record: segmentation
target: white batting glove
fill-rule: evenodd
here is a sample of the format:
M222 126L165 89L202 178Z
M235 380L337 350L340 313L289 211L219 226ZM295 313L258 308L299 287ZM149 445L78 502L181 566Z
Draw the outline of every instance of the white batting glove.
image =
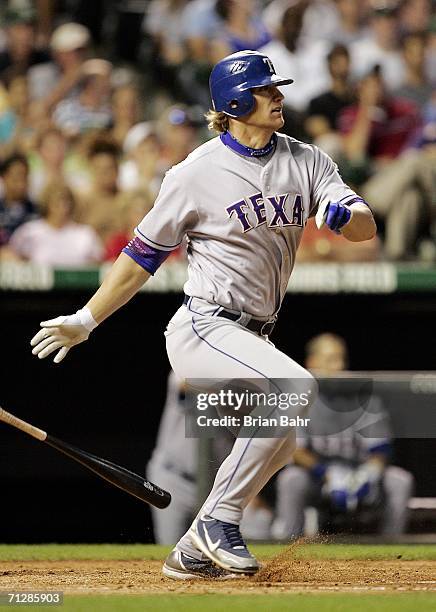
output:
M70 348L88 339L90 333L98 324L94 319L89 308L85 307L72 315L64 316L60 316L51 320L44 321L40 323L41 329L32 339L30 343L33 347L32 354L37 355L39 359L43 359L59 349L53 361L59 364L67 354Z

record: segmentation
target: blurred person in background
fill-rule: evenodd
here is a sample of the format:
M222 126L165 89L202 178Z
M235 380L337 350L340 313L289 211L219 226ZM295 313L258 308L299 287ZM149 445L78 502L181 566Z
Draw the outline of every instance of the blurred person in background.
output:
M340 112L352 103L354 96L354 89L350 81L350 56L347 48L340 44L334 46L327 55L327 63L332 85L328 90L311 100L308 107L305 128L313 142L337 161L342 156L342 144L340 136L337 132L337 123Z
M73 222L75 199L71 190L65 183L55 181L48 184L40 198L40 210L41 218L30 221L22 225L12 234L7 248L9 255L13 258L43 265L63 267L80 267L99 263L103 258L104 250L99 238L91 227Z
M7 84L14 76L21 75L25 75L28 69L32 66L49 61L50 56L47 50L37 48L35 38L35 28L36 16L35 11L31 8L16 9L10 8L6 8L3 13L1 24L5 29L6 35L6 48L0 52L0 79Z
M271 36L256 9L257 7L254 0L217 0L215 8L217 15L222 19L222 26L218 33L218 37L212 41L211 56L211 61L213 64L219 61L224 57L232 53L244 50L257 50L264 46L271 40Z
M144 28L152 38L154 49L152 67L155 78L159 84L165 87L177 98L178 74L180 65L185 61L187 54L181 22L184 9L187 4L187 0L151 0L148 6L144 22Z
M402 56L399 46L399 34L398 3L394 0L374 0L371 4L370 27L370 36L354 43L350 47L352 62L352 72L358 79L365 75L377 65L381 67L382 75L388 89L394 90L400 86L404 79L405 70Z
M217 39L222 28L223 21L216 11L216 0L190 0L184 8L180 24L187 54L187 60L184 64L179 76L180 83L183 87L183 99L189 104L198 104L206 111L209 105L209 90L208 81L211 68L212 42Z
M292 74L296 87L292 88L285 88L283 92L285 105L300 112L304 112L310 100L327 89L330 84L325 61L325 57L330 47L324 42L317 42L306 49L300 48L300 43L304 17L309 5L307 0L296 0L283 12L277 28L274 32L276 38L260 49L271 59L278 73L287 74Z
M424 184L426 197L423 198L426 207L425 216L427 223L423 235L420 235L420 241L418 247L418 255L424 261L435 263L436 259L436 91L434 91L432 97L428 103L423 109L423 121L419 131L418 131L414 145L419 154L419 164L418 166L420 182Z
M170 506L162 510L151 506L155 542L164 545L171 545L184 534L191 523L198 508L199 499L198 484L198 472L203 468L200 464L203 458L199 454L198 438L185 436L186 420L190 415L190 402L186 400L186 391L185 384L177 378L174 372L170 371L167 381L166 398L160 421L155 446L146 469L147 477L153 482L159 482L161 486L172 492L173 498ZM207 469L212 478L220 463L229 453L233 442L232 434L223 432L217 435L211 442L211 455L208 459Z
M219 31L222 26L223 21L216 11L216 0L190 0L183 11L181 25L183 30L185 42L190 59L196 62L203 63L209 66L210 60L210 45L211 41L216 39Z
M50 39L50 47L53 58L51 62L35 66L29 70L28 74L31 99L41 101L47 109L51 109L64 98L78 93L78 85L83 76L82 70L83 64L87 58L88 48L91 42L89 30L83 25L71 22L62 25L55 29Z
M36 216L37 208L34 202L29 198L28 191L28 186L29 170L28 163L25 157L19 154L14 154L4 160L0 165L1 189L2 194L0 198L0 248L5 246L8 242L13 232L22 224Z
M411 101L391 96L386 91L380 71L376 67L359 83L357 103L344 109L341 113L338 122L343 138L343 148L348 168L343 163L343 171L350 177L360 178L362 184L360 188L365 198L371 201L371 206L377 217L385 222L385 234L384 247L386 255L391 259L401 259L411 256L414 252L419 224L422 214L423 202L428 196L425 183L421 179L421 160L419 155L403 154L412 141L420 122L418 110Z
M105 250L105 260L115 260L127 244L134 236L134 230L138 225L148 211L152 208L153 200L147 190L137 190L126 192L121 195L118 209L120 230L109 235L106 241Z
M368 38L369 34L368 28L364 24L364 20L366 7L365 3L360 0L335 0L335 4L338 16L338 22L331 39L336 44L350 45L358 41Z
M436 9L435 13L429 23L427 35L428 33L426 52L426 71L428 75L429 79L434 87L436 83Z
M140 122L133 126L129 131L124 139L123 148L126 159L122 163L120 167L120 177L119 181L121 190L143 189L147 190L154 198L157 194L159 190L163 175L159 168L161 152L161 144L157 135L155 125L151 122Z
M3 90L4 102L3 108L0 114L0 154L3 158L17 151L26 153L34 147L37 130L41 128L44 124L49 122L49 118L43 113L43 109L37 105L33 106L30 103L27 79L25 75L12 77L9 82L7 90Z
M39 134L35 149L30 156L30 192L37 201L48 183L65 178L64 173L64 165L68 146L67 141L62 131L55 127L51 126Z
M388 536L396 536L405 532L408 515L408 501L412 494L414 480L412 474L403 469L390 464L392 441L388 417L379 398L374 395L368 397L365 405L358 404L358 414L354 417L349 397L331 393L327 396L321 393L319 399L309 411L308 415L311 419L308 428L300 428L297 434L297 447L293 456L293 463L285 467L278 475L277 486L276 516L271 529L273 539L286 540L298 538L304 534L304 510L306 506L313 506L325 513L325 519L329 520L333 517L352 517L353 527L359 519L367 518L366 513L377 516L379 533ZM316 375L323 377L333 377L347 368L349 355L343 338L333 334L325 333L311 339L306 347L306 367Z
M195 120L190 109L184 105L175 105L166 109L159 118L156 124L156 130L161 146L160 170L164 171L183 160L192 151L197 147L199 143Z
M343 237L332 232L328 232L325 227L318 229L314 219L310 218L307 222L299 248L296 261L300 263L341 262L339 263L364 262L370 262L379 260L382 255L382 246L379 237L375 236L370 240L359 243L352 243L343 239Z
M421 110L430 100L434 87L427 75L426 70L426 44L429 37L423 32L407 34L403 37L401 47L405 65L405 75L404 80L400 87L395 90L394 94L399 97L406 98L415 103Z
M119 218L118 211L120 196L118 183L120 148L112 141L99 137L91 143L88 153L88 160L91 176L91 184L89 190L80 196L76 219L80 222L90 226L95 230L103 242L115 231L119 229Z
M112 125L110 131L111 136L118 145L122 147L127 134L132 127L140 121L141 115L140 93L138 87L131 83L127 83L118 87L114 87L111 98L111 105Z
M331 45L332 41L337 42L335 36L340 26L338 10L333 0L307 0L307 10L304 15L303 20L301 39L299 43L300 47L310 48L314 43L318 43L319 41L326 42ZM262 15L265 23L270 32L276 32L283 18L284 13L289 9L299 4L301 0L272 0L265 8Z
M400 5L399 13L400 29L402 34L410 34L415 33L419 34L427 30L432 14L432 5L431 0L404 0Z
M81 68L81 76L77 83L78 87L77 94L62 100L53 108L53 121L64 133L70 137L92 129L101 129L108 128L113 120L109 101L111 88L110 79L112 64L102 59L94 59L85 61Z

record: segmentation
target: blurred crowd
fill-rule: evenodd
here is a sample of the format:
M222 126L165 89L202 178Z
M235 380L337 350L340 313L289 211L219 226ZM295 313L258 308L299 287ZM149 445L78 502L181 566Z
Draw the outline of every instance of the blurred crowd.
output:
M229 53L244 49L263 50L272 60L278 73L294 77L295 83L285 90L285 133L317 145L334 158L344 179L369 201L378 221L379 237L366 243L349 243L327 230L318 231L310 219L299 252L300 261L436 260L436 3L431 0L118 0L2 0L0 20L0 260L23 260L61 267L91 265L115 258L131 237L135 226L152 205L166 170L211 136L203 116L209 107L208 77L212 65Z

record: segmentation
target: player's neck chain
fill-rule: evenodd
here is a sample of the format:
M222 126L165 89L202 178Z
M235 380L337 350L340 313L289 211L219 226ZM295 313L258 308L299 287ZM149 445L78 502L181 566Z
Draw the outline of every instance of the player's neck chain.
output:
M276 145L277 141L277 135L274 133L266 146L262 148L258 149L249 147L241 143L228 131L220 135L221 141L228 147L232 149L236 152L242 155L250 157L261 157L267 155L273 151Z

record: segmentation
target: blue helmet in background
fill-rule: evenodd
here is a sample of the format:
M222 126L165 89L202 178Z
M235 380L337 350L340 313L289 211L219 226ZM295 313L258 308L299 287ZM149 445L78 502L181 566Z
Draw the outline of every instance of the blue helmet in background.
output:
M251 89L257 87L272 85L284 85L292 83L293 79L278 76L270 59L260 52L247 50L235 53L224 58L214 66L210 76L209 83L214 111L221 111L234 118L244 116L253 110L255 101Z

